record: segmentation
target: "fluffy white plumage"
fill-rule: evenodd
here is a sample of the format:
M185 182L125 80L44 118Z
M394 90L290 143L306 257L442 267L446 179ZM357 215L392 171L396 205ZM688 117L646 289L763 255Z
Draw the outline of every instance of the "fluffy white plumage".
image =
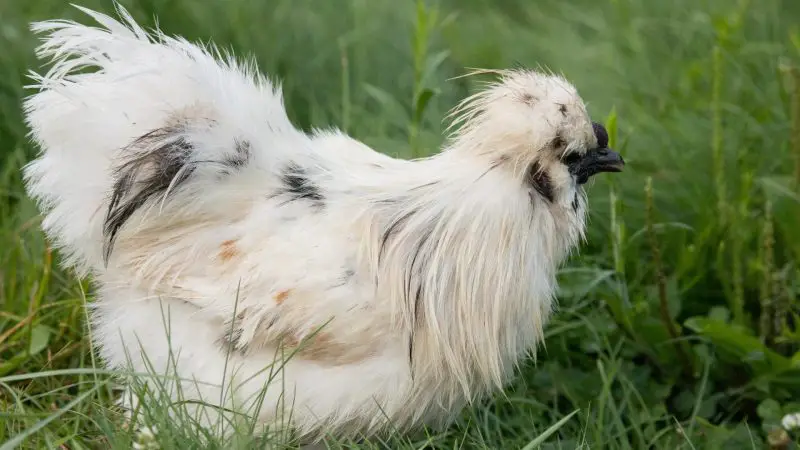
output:
M582 238L586 203L581 185L594 173L621 169L622 160L605 146L602 127L593 125L575 88L561 77L530 71L502 71L498 81L453 110L458 128L440 154L409 162L385 156L337 131L300 132L288 120L279 89L253 68L186 41L142 30L122 8L122 21L85 9L101 29L66 21L39 22L32 29L46 35L38 53L56 62L46 75L35 75L38 91L25 101L27 120L42 153L24 169L27 187L44 212L43 228L65 255L67 265L93 277L98 293L91 312L93 337L109 367L166 372L173 362L182 382L182 396L245 412L263 400L257 419L262 425L277 425L281 403L292 409L290 426L312 438L324 433L367 432L446 422L466 403L505 384L517 362L540 343L551 308L557 267ZM295 352L271 384L264 386L279 348ZM221 396L223 379L234 389Z

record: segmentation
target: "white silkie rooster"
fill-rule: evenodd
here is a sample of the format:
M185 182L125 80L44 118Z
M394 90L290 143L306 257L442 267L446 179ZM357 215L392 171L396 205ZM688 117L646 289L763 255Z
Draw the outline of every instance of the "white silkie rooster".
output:
M505 385L518 362L537 347L551 311L558 266L583 238L587 203L582 185L595 173L622 171L623 159L608 147L606 130L590 119L576 88L559 76L524 70L498 71L499 80L455 108L456 131L437 155L413 161L390 158L337 131L302 133L289 122L279 89L254 69L187 41L144 30L120 7L121 21L84 9L102 28L58 20L35 23L33 30L46 34L37 54L55 61L46 75L35 75L37 92L25 101L26 117L41 154L23 170L28 190L44 212L43 228L65 256L65 264L93 277L98 292L90 314L93 337L107 366L116 369L178 371L182 399L202 401L235 412L259 411L255 420L262 426L276 426L279 417L292 419L289 426L311 440L324 434L366 433L445 423L469 402ZM267 368L286 354L292 354L275 375Z

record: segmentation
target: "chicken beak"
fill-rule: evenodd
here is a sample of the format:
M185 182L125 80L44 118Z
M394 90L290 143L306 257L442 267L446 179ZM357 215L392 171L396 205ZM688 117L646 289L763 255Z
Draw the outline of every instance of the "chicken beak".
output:
M575 173L577 177L578 184L583 184L587 182L590 177L598 173L605 172L621 172L625 164L624 160L618 152L608 148L599 148L587 152L577 165Z

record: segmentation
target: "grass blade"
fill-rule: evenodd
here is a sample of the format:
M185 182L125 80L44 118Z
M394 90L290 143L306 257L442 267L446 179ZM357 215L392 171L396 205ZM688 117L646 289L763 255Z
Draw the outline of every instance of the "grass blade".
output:
M574 410L573 412L564 417L554 424L525 446L522 450L532 450L540 446L551 436L564 426L573 416L579 412L579 410Z

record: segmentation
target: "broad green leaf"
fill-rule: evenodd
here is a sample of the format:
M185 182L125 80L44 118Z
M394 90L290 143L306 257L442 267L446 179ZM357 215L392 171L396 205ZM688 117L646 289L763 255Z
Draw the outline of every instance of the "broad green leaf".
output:
M429 78L438 71L439 67L450 55L450 50L445 50L436 53L432 55L427 59L420 83L422 86L426 86L429 82Z
M752 368L757 375L770 374L776 374L791 368L791 361L767 347L756 337L748 334L742 329L723 322L703 317L692 317L685 322L686 327L707 338L718 348L738 358Z
M791 363L790 363L792 368L800 368L800 350L793 355L791 359Z
M773 399L769 398L762 401L758 406L756 411L759 417L766 421L776 422L780 420L782 416L780 403Z
M413 121L418 124L421 123L422 117L430 99L437 93L431 89L425 88L420 93L416 101L415 109L414 114Z
M43 325L36 325L31 331L31 337L29 345L29 354L33 355L37 354L46 349L49 343L51 332L50 328Z
M708 315L710 319L720 322L724 323L728 323L730 319L730 312L727 307L721 306L713 306L710 310Z

